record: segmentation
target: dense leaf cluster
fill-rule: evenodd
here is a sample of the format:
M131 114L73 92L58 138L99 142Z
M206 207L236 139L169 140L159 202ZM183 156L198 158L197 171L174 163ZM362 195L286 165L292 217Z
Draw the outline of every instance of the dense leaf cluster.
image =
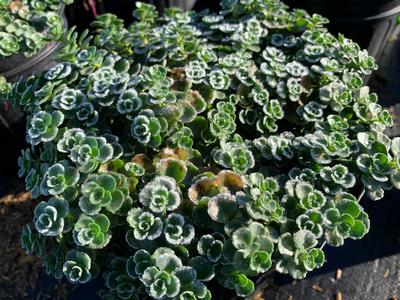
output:
M363 86L362 76L376 69L375 61L356 44L342 36L336 38L324 29L327 19L301 10L289 11L281 2L274 0L222 0L220 14L184 12L169 8L161 19L153 6L139 3L134 14L138 21L127 28L113 15L101 15L93 24L96 33L91 36L68 32L65 48L59 54L61 62L43 74L15 84L9 96L14 103L23 107L28 114L27 137L30 147L22 152L19 175L26 177L26 186L40 201L35 212L34 227L24 227L22 243L27 252L44 255L48 272L58 278L65 276L71 283L84 283L96 276L103 276L109 290L100 294L106 299L144 299L143 293L155 299L211 299L207 284L212 279L243 297L254 291L253 278L273 268L299 279L325 263L322 245L342 246L346 238L360 239L369 231L369 220L358 200L363 189L371 199L382 199L385 190L400 186L400 139L389 139L382 131L392 123L389 113L378 104L376 95Z
M74 0L34 0L30 1L26 0L0 0L0 59L19 53L23 53L27 57L34 55L44 47L47 42L57 40L62 36L64 21L62 17L58 12L63 4L70 4Z

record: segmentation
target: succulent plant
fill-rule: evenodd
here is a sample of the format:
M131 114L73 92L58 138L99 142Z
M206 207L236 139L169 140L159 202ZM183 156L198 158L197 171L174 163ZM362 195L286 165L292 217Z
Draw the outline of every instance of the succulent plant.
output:
M57 236L61 234L64 230L65 224L65 218L69 211L69 205L67 201L63 199L57 198L52 198L47 202L41 201L36 207L34 212L35 220L35 227L39 233L45 236Z
M192 224L187 224L187 223L182 215L175 213L171 213L167 218L165 222L164 234L167 242L173 245L188 245L194 239L195 235L195 230Z
M105 279L105 283L109 291L100 291L101 299L123 299L138 300L139 298L138 279L134 277L129 276L127 269L128 264L126 258L117 256L112 259L110 263L110 271L106 274Z
M104 163L112 159L114 155L114 149L112 144L108 143L104 137L93 137L89 136L84 138L76 145L71 149L69 157L72 161L78 165L78 170L83 173L89 173L96 169L100 163Z
M109 174L97 174L99 175L92 174L83 184L81 188L82 195L79 200L79 206L82 211L87 214L92 215L99 213L103 207L108 211L113 212L117 212L122 206L127 199L129 199L128 189L126 179L122 174L111 173Z
M80 252L75 250L70 250L66 255L65 259L65 263L63 265L63 272L68 280L70 282L74 284L79 283L84 283L88 282L91 278L91 273L90 273L92 266L92 262L90 256L84 252Z
M242 174L246 173L249 169L253 168L255 164L255 160L253 155L251 151L246 144L233 142L226 143L221 143L221 149L215 149L212 153L213 158L216 163L226 168L232 169L234 171Z
M321 178L327 182L325 189L329 193L335 193L342 190L342 188L346 189L351 188L355 185L356 179L354 175L348 171L348 167L341 165L336 165L333 167L324 167L320 172Z
M62 109L66 111L70 110L77 109L78 106L85 101L85 97L83 93L81 91L69 88L65 88L67 89L62 90L62 92L54 97L52 101L52 106L57 109Z
M58 151L63 153L67 153L71 152L74 148L76 146L86 137L85 131L79 128L72 128L68 129L64 132L62 137L58 140L57 145L57 149Z
M66 165L66 163L61 161L61 162L53 165L47 170L42 181L41 185L40 190L43 195L48 195L59 196L65 199L70 202L75 199L78 193L76 186L79 180L80 176L79 171L75 168L71 166Z
M52 253L49 253L44 256L44 261L46 272L49 276L52 276L56 278L56 279L60 279L64 277L63 268L64 258L62 257L60 253L61 253L59 248L55 247Z
M307 230L311 231L316 237L317 238L321 238L324 232L324 226L323 228L324 218L321 212L317 210L309 210L303 214L298 216L296 220L297 225L300 229Z
M160 217L156 217L150 212L146 212L139 208L133 208L128 212L127 221L129 225L133 230L134 236L137 240L145 240L143 239L153 240L159 237L162 233L163 227L163 223Z
M64 118L64 114L60 111L57 110L52 112L40 111L34 114L29 124L28 135L28 142L34 145L36 145L42 142L50 142L55 139L58 133L59 129L58 127L63 123Z
M248 176L248 181L244 190L245 192L239 196L240 201L244 203L248 213L254 220L262 220L266 222L270 222L272 221L280 223L285 223L287 219L284 214L285 210L281 205L276 193L279 189L279 185L276 179L272 177L266 178L260 173L253 173Z
M319 248L315 248L318 242L313 233L307 230L299 230L293 234L289 233L286 233L280 236L278 243L278 250L282 257L277 262L277 269L284 273L288 273L296 279L301 279L305 277L307 272L319 267L323 265L325 258L323 251Z
M211 263L215 263L219 261L222 257L223 253L223 249L225 241L225 239L224 235L217 233L213 233L215 234L210 234L202 236L199 240L197 245L197 249L200 255L208 256L207 257L207 258Z
M11 89L11 85L8 83L7 82L6 78L2 76L0 76L0 95L6 95L10 90ZM4 99L4 97L2 96L0 102L1 104Z
M142 190L139 194L139 200L143 206L148 208L155 213L162 213L162 212L175 210L180 205L181 201L181 196L179 188L173 178L166 176L158 176L152 181L147 184Z
M227 90L230 84L230 77L222 72L221 70L214 70L210 72L210 74L209 79L211 87L216 90Z
M32 254L36 253L39 255L43 255L44 248L45 244L45 240L44 236L39 234L40 233L35 233L29 225L27 225L23 227L21 234L21 245L22 249L24 249L27 254Z
M140 278L141 281L148 290L149 295L156 299L160 299L166 297L172 298L177 296L180 291L180 281L176 273L182 268L182 262L180 258L176 256L172 250L168 249L164 250L159 248L160 253L156 255L155 260L155 264L146 268Z
M56 65L47 70L44 76L47 80L54 81L62 80L68 77L72 72L72 68L70 64L68 63L60 63Z
M120 19L110 14L99 16L92 25L92 33L85 32L80 36L72 30L66 33L63 47L58 53L59 64L40 75L14 83L7 95L10 102L23 108L28 116L27 137L29 148L23 151L18 163L27 188L40 201L35 211L34 226L24 227L21 242L26 252L44 256L48 273L58 278L64 276L73 283L84 283L98 276L104 277L107 289L99 294L105 299L139 300L147 297L170 300L197 299L208 300L212 297L211 282L232 290L240 297L248 297L255 289L254 278L272 269L299 279L324 264L323 245L341 246L348 239L360 239L368 232L370 225L360 199L363 192L373 200L382 199L386 190L400 187L400 138L391 139L383 132L392 122L390 114L378 104L376 95L363 85L362 78L377 68L374 60L356 44L340 35L336 38L325 29L326 18L299 10L290 11L278 0L222 0L220 13L184 12L178 9L166 9L162 18L152 5L138 2L133 15L136 21L127 28Z
M134 118L131 129L132 136L137 139L137 141L144 144L148 144L152 146L158 146L161 142L161 137L160 132L161 134L162 125L159 119L155 117L153 112L149 110L144 110Z
M84 214L81 214L75 224L73 231L73 236L75 243L79 246L85 246L91 249L97 249L104 248L109 242L111 238L111 233L109 230L110 222L106 215L99 214L92 216L88 216Z
M284 132L279 135L272 135L267 138L263 137L258 138L253 141L255 147L260 151L262 156L268 159L272 158L276 160L281 161L287 159L292 159L294 156L294 152L293 141L294 137L293 133L289 132Z
M288 192L288 196L296 198L300 207L306 210L313 209L321 209L326 202L326 198L322 192L313 188L312 184L305 182L293 180L287 182L285 187Z
M134 89L128 89L123 92L118 100L117 105L117 109L120 114L125 114L129 115L134 112L138 111L142 106L142 101L140 97L138 95L136 90Z
M253 276L266 272L272 265L271 255L273 251L274 245L265 227L261 224L257 222L252 222L247 226L239 228L232 233L232 240L231 242L234 248L234 252L232 260L234 269L246 275ZM225 255L229 255L230 248L227 248Z
M369 220L367 214L362 209L360 205L354 201L345 199L338 203L333 207L327 209L324 213L324 221L326 228L325 235L327 243L333 246L342 246L345 238L360 239L369 231Z
M234 133L236 128L235 117L235 107L233 103L227 102L219 102L216 109L211 110L208 114L208 118L210 121L210 131L213 136L220 139L227 138Z

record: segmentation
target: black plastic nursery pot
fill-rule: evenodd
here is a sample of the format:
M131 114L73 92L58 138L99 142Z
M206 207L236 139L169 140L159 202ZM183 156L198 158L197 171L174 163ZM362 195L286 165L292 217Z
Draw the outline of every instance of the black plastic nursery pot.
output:
M397 25L397 18L400 13L400 0L338 0L334 1L330 0L285 0L283 1L293 8L299 8L307 10L310 13L317 13L327 17L330 21L328 27L332 33L342 33L347 37L351 38L362 47L368 49L369 53L377 59L380 57L386 43L394 31Z

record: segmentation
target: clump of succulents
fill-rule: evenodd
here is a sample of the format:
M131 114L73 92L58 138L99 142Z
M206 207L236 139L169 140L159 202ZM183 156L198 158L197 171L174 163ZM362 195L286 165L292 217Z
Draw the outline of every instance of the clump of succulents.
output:
M389 113L378 104L376 95L363 86L362 77L376 69L376 63L358 45L342 36L336 38L325 29L326 19L301 10L289 11L281 2L274 0L222 0L220 14L198 13L167 9L163 18L159 18L154 7L139 2L133 16L138 20L128 28L114 15L101 15L93 24L94 34L79 36L71 30L67 35L65 48L59 52L60 63L43 74L14 84L8 98L28 113L27 137L30 147L22 152L19 175L25 177L27 189L39 200L33 224L24 228L21 241L27 252L44 255L48 272L58 278L65 276L71 283L83 283L102 275L109 290L100 293L104 299L144 299L147 295L154 299L211 299L209 281L215 281L242 297L253 293L255 277L273 269L300 279L325 263L323 245L341 246L348 239L359 239L366 235L370 226L368 217L359 201L364 191L373 200L381 199L387 189L400 188L400 138L390 139L383 132L392 122Z
M0 3L0 59L2 59L18 53L21 53L27 57L34 55L44 47L47 42L58 40L64 34L64 21L62 16L59 11L63 4L70 4L74 0L2 0Z

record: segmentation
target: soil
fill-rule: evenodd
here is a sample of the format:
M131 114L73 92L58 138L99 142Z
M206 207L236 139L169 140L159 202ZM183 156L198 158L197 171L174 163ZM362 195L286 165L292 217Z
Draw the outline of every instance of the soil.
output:
M20 233L23 226L32 220L32 214L35 204L29 193L23 192L14 194L10 193L0 198L0 222L1 226L0 231L0 300L33 299L41 300L52 299L57 300L68 299L68 287L66 283L53 280L47 277L43 269L41 259L33 256L26 255L19 245ZM18 183L13 185L18 190L17 186L21 187Z

